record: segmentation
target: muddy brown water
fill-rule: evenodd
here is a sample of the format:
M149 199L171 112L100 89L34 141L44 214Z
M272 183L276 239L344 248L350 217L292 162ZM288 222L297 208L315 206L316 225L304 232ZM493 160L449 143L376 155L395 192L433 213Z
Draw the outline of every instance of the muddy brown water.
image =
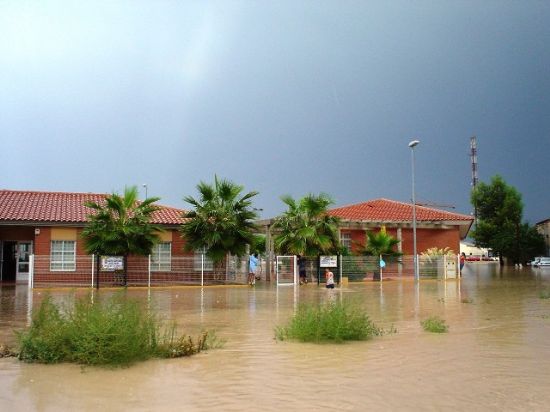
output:
M540 291L550 291L550 271L529 268L500 270L495 264L466 265L462 281L431 281L389 280L381 283L366 282L331 291L312 285L294 288L258 284L255 288L241 287L130 289L126 293L155 305L165 318L176 320L187 333L194 334L204 329L214 329L226 342L225 347L190 357L171 360L152 360L121 369L85 368L72 364L50 365L26 364L12 358L0 359L0 411L127 410L184 411L275 411L456 410L550 410L550 299L540 299ZM362 303L376 324L386 329L394 328L398 331L366 342L321 345L275 341L274 326L286 324L300 303L332 300L351 299ZM28 323L30 307L38 305L46 291L11 286L0 288L0 342L13 342L13 330L24 327ZM440 315L451 328L447 334L433 334L422 331L420 321L432 315ZM50 293L60 302L74 292L55 290Z

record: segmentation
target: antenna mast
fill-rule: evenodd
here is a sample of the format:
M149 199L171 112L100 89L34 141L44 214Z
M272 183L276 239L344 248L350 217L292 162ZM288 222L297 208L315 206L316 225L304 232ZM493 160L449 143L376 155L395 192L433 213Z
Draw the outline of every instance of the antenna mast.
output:
M477 145L476 136L472 136L470 139L470 153L472 173L472 190L475 190L478 180L477 156ZM477 227L477 207L474 200L474 222Z

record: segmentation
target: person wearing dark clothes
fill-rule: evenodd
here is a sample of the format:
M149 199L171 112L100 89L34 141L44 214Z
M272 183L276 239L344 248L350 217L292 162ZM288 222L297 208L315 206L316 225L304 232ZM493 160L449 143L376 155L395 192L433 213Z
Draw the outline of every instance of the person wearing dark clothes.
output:
M299 272L300 284L307 284L306 271L306 262L305 258L300 255L298 255L298 266Z

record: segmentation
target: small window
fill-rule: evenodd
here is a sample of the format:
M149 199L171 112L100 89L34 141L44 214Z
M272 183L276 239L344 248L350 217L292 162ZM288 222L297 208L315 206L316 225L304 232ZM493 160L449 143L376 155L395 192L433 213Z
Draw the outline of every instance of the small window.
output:
M350 251L351 251L352 244L351 235L350 233L342 233L341 236L341 244L342 246L347 248L349 252Z
M152 250L151 257L151 271L171 271L171 242L162 242L155 245Z
M55 240L51 242L50 271L76 271L76 242L74 241Z
M202 259L203 253L201 252L195 252L194 257L194 270L197 271L201 271L202 265ZM204 255L204 271L213 271L214 267L212 259Z

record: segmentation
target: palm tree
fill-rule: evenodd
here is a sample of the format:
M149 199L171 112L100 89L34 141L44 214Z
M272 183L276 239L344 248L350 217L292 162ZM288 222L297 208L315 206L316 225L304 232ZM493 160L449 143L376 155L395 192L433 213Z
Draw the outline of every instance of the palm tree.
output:
M402 253L395 251L395 246L399 245L400 240L394 238L390 235L386 233L385 227L382 227L380 231L376 233L367 230L366 237L366 245L359 245L358 252L364 255L377 257L378 264L374 270L373 280L380 280L380 261L384 256L391 257L401 256Z
M137 186L125 188L123 197L115 193L105 198L105 202L98 203L89 201L84 205L92 209L92 213L88 215L88 223L82 234L85 241L85 249L87 253L97 255L99 260L99 255L108 255L123 256L124 264L124 285L127 280L127 258L129 254L144 256L150 255L153 245L159 241L158 233L162 231L162 228L151 223L152 214L160 208L153 204L160 199L156 197L147 198L142 203L138 199L138 191Z
M317 256L323 254L335 253L339 250L338 227L339 218L328 215L328 208L333 202L332 198L324 193L317 195L310 194L297 201L290 196L284 196L280 198L288 207L287 211L277 218L272 227L279 233L274 236L275 247L279 253L307 256Z
M200 196L197 200L189 195L183 199L195 209L184 214L185 221L179 230L186 242L184 247L188 251L205 250L207 255L215 264L219 264L229 254L240 256L247 254L247 245L253 245L256 240L254 232L256 227L253 221L259 217L252 205L251 199L259 193L254 191L241 195L243 187L225 179L218 179L216 175L213 185L201 182L196 186Z
M366 244L358 249L359 253L369 256L399 256L402 254L394 249L399 243L400 241L387 234L383 227L379 232L375 233L371 231L367 231L366 236Z

